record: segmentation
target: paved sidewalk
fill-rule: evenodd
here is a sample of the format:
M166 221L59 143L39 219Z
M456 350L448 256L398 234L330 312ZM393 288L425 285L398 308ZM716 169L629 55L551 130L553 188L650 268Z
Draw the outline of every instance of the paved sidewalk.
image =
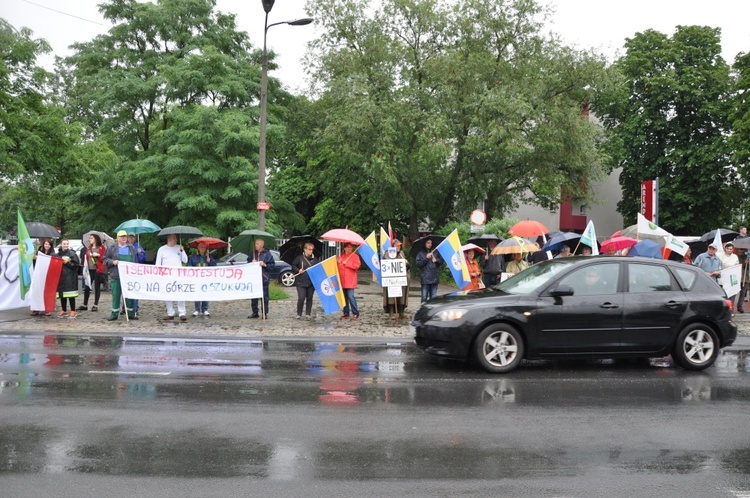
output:
M358 289L355 293L360 311L360 321L340 320L341 312L325 316L317 296L313 300L313 320L296 320L297 288L281 288L289 294L289 299L270 301L268 320L250 319L251 305L250 300L210 302L210 317L193 317L194 305L192 301L186 303L187 321L162 321L167 312L163 301L140 301L139 320L127 322L124 315L114 322L107 321L111 308L111 294L107 291L102 293L97 312L79 311L75 320L56 318L60 308L58 300L57 310L52 317L31 317L28 309L0 311L0 333L9 331L133 334L264 337L350 337L412 339L412 335L409 331L408 319L389 320L382 307L382 288L371 280L371 272L360 272ZM420 304L419 280L412 279L407 313L411 314ZM455 287L445 285L440 287L440 294L455 291ZM76 300L77 307L83 304L83 293ZM89 301L89 311L93 303L93 294Z
M287 338L348 337L379 339L386 338L408 340L412 338L407 319L389 320L382 307L382 290L379 285L371 280L371 272L360 272L358 289L355 294L360 309L361 317L360 321L340 320L340 313L325 316L316 295L314 301L312 321L296 320L296 306L297 296L295 288L284 288L290 298L270 302L268 320L250 319L250 300L211 302L210 307L211 317L193 317L194 302L186 302L187 322L161 320L166 314L165 304L161 301L141 301L140 320L127 322L123 315L115 323L105 320L110 314L111 293L107 292L102 293L98 312L79 311L75 320L57 318L56 313L51 317L30 317L28 309L0 311L0 332L71 333L105 333L109 334L235 337L283 337ZM734 315L741 333L736 344L750 344L750 313ZM412 278L407 311L409 315L420 306L419 279ZM455 287L441 284L439 294L456 291ZM79 306L84 302L82 292L76 300ZM93 294L89 302L89 310L93 302Z

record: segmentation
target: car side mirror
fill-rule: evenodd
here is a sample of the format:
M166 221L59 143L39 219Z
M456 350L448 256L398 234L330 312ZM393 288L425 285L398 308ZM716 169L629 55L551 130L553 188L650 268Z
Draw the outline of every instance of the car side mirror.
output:
M550 291L550 295L554 297L570 296L574 295L574 290L571 286L567 285L560 285L552 291Z

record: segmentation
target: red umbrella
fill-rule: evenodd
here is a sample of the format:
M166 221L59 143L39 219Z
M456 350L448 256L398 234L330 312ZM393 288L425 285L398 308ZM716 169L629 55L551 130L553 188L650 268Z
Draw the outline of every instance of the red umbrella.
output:
M197 248L200 243L206 244L208 250L220 249L228 246L228 243L220 239L211 237L201 237L190 242L188 247Z
M531 238L532 237L537 237L549 233L549 230L546 226L539 222L534 220L524 220L513 225L508 231L509 234L516 236Z
M360 235L353 231L345 228L341 229L332 229L322 235L321 238L325 240L333 241L343 243L350 243L356 246L359 246L365 243L364 239Z
M616 236L618 237L613 237L605 241L601 244L601 251L605 253L610 247L614 247L615 251L620 251L624 249L629 248L636 244L638 241L635 239L628 237L620 236Z

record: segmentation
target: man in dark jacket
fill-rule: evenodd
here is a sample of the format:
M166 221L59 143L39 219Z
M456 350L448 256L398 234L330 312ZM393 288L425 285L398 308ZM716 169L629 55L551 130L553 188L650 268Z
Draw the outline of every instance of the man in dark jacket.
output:
M264 318L268 318L269 300L269 283L270 279L268 271L275 269L275 260L269 251L264 248L264 240L259 238L255 240L255 248L251 255L248 255L247 262L258 262L262 269L262 282L264 301L263 307L264 311ZM258 298L251 300L252 314L249 318L259 318Z
M432 249L433 241L429 239L425 241L425 248L420 251L416 258L416 264L420 271L421 293L421 303L434 298L437 294L439 279L439 274L438 267L443 261L439 254Z
M501 274L505 271L505 256L501 254L492 255L492 251L497 245L497 241L491 239L488 243L488 247L487 251L483 257L481 257L479 262L484 274L482 278L484 285L488 288L499 283L501 278Z
M110 284L112 296L111 314L107 321L114 321L118 319L119 313L119 308L122 292L120 283L118 265L120 261L137 262L137 256L134 248L127 243L127 234L124 230L120 230L117 234L117 243L110 246L106 251L104 259L104 263L107 269L110 279ZM137 319L133 309L133 301L126 298L125 303L129 320Z

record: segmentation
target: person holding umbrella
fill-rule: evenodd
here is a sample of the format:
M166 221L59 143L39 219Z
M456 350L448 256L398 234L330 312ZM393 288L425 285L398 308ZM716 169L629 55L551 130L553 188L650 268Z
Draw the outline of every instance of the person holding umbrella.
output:
M514 252L513 255L513 260L508 263L506 271L511 274L515 275L519 273L524 270L529 268L529 264L523 259L523 254L520 252Z
M197 252L191 255L188 261L188 266L199 267L216 266L216 262L207 251L207 247L206 243L202 241L198 243ZM210 316L208 308L209 308L209 301L197 301L194 303L195 309L193 316L198 316L202 315L206 317Z
M136 234L133 232L128 232L128 244L134 248L136 253L137 263L142 264L146 263L146 254L145 250L136 239ZM135 316L138 316L139 310L139 300L132 300L133 304L133 309ZM124 314L125 309L121 309L121 314Z
M491 287L500 282L501 275L505 270L505 260L503 254L491 254L499 242L495 240L488 240L488 249L484 255L480 259L479 264L483 271L483 275L482 280L486 287Z
M424 248L417 254L416 261L416 266L420 269L421 299L422 303L434 298L437 294L439 278L438 266L444 262L437 251L432 249L433 241L429 239L425 241Z
M247 263L256 262L260 264L262 271L262 278L264 319L268 319L269 301L269 281L270 283L269 270L275 269L275 260L269 251L264 248L265 244L265 240L259 237L254 240L254 249L251 255L248 256ZM251 300L252 314L249 318L259 318L258 298Z
M354 247L351 242L345 242L343 246L345 252L339 256L337 260L338 269L345 300L345 305L342 311L343 313L340 319L345 320L350 318L350 311L354 320L359 320L359 312L356 299L354 295L354 291L357 287L357 273L361 265L361 260L359 256L353 252Z
M177 244L177 235L174 233L167 235L167 243L159 248L156 258L156 265L167 267L180 267L187 262L188 259L183 246ZM178 312L181 321L186 321L186 306L185 301L177 301ZM172 301L165 301L167 314L163 320L174 320L174 310Z
M305 320L311 320L312 302L315 290L312 282L306 272L309 268L319 263L321 260L314 255L314 251L315 245L311 242L305 242L303 246L302 253L295 258L292 263L292 271L296 274L295 285L297 288L298 297L297 304L297 320L302 318L303 305L305 308Z
M478 263L475 258L476 252L484 252L481 248L477 247L473 244L468 244L462 247L469 273L471 282L462 289L466 291L471 290L478 290L482 288L481 281L482 274Z
M104 258L104 263L107 268L109 274L112 297L111 314L107 321L113 321L118 320L120 304L122 296L122 291L119 279L119 272L118 267L119 261L136 262L137 258L134 248L127 243L127 233L124 229L117 232L117 243L107 248ZM129 319L136 319L133 309L132 300L126 298L125 303Z

